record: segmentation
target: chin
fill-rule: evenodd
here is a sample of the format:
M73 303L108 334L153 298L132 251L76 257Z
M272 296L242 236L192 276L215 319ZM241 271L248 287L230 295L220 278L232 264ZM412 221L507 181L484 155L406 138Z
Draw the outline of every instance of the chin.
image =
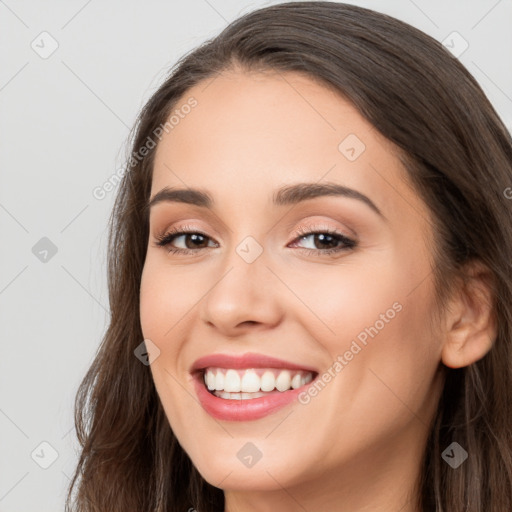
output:
M280 459L280 461L272 460L264 461L264 456L249 468L235 456L230 463L225 451L219 451L206 459L197 462L193 460L194 465L203 478L211 485L226 490L276 491L295 484L300 479L296 473L290 474L290 468L298 468L297 461Z

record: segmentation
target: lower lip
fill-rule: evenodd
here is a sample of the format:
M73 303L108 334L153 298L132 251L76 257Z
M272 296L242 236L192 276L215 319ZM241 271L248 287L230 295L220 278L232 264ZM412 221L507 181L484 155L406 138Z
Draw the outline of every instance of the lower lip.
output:
M203 381L203 375L200 373L194 376L194 386L200 402L205 411L213 417L220 420L233 421L247 421L259 419L273 413L294 401L314 380L306 385L296 389L291 389L284 392L277 391L271 392L266 396L257 398L240 400L219 398L208 391Z

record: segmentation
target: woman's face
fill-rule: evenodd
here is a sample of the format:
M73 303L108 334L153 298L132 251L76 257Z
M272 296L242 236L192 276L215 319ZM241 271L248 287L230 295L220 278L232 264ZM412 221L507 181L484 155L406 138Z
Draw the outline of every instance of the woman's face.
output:
M149 240L141 286L141 328L156 357L150 366L155 384L173 432L206 481L227 491L296 489L294 496L318 485L353 485L364 479L365 487L390 485L395 490L417 475L430 421L441 390L438 368L443 341L432 334L434 295L431 255L425 241L432 237L431 218L423 202L405 181L406 174L392 146L349 103L329 89L297 73L274 74L226 72L189 90L177 106L178 113L156 149L151 198L164 189L190 191L184 196L160 195L151 207ZM210 385L233 390L225 399L208 392L197 368L211 367ZM234 394L238 384L253 390L278 384L289 391L264 392L266 396ZM166 247L157 245L158 238L174 230L193 233L174 236ZM197 204L190 188L210 195L211 205ZM283 364L249 358L239 359L246 354L278 358ZM235 356L234 360L198 361L209 355ZM314 188L293 190L301 182Z

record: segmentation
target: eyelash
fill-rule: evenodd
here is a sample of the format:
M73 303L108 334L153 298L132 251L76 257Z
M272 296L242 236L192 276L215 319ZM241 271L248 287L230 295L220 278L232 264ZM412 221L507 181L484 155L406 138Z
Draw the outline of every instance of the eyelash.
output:
M343 243L345 246L329 249L318 249L298 248L303 251L310 255L318 255L319 252L323 255L329 255L355 248L358 244L354 239L349 238L335 230L321 228L313 231L311 228L300 227L295 234L296 236L293 242L297 241L305 237L317 234L326 234L334 236L337 241ZM183 227L171 230L163 234L155 236L157 240L156 245L159 247L166 247L169 253L188 255L201 250L203 248L193 249L184 249L172 247L168 247L172 241L180 236L190 234L197 234L210 239L208 235L190 226L183 226Z

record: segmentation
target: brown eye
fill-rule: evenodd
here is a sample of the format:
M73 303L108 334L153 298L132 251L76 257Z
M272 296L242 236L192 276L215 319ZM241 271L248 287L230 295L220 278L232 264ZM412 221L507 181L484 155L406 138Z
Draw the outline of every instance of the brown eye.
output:
M199 231L190 229L185 231L185 228L178 230L173 230L162 235L156 237L157 239L156 245L160 247L166 247L169 252L186 254L195 252L200 249L207 248L208 246L208 241L211 240L207 235ZM173 244L180 239L184 240L177 242L185 245L185 247L175 247Z
M302 248L310 254L320 253L321 254L332 254L347 250L356 247L357 243L353 239L349 238L335 230L330 229L306 230L302 227L299 231L299 236L294 243L295 246L299 241L304 241L311 240L310 247Z

